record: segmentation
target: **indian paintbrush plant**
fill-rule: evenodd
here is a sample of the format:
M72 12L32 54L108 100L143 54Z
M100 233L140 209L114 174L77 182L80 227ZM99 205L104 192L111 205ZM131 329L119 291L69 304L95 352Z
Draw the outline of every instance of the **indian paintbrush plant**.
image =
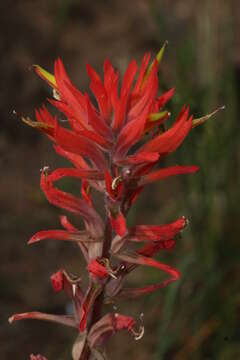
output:
M171 127L167 129L165 124L171 114L164 107L174 94L173 88L162 94L158 95L158 69L166 44L164 45L154 60L150 62L150 53L146 53L139 68L135 60L130 62L119 86L119 73L107 59L104 63L104 75L103 80L91 66L87 64L87 72L90 79L90 88L96 100L96 106L91 102L89 95L78 90L70 80L60 59L55 60L53 75L37 65L33 66L34 70L53 89L53 97L47 100L67 119L69 123L58 121L57 116L52 116L45 105L35 112L35 121L27 117L21 117L24 122L46 134L58 154L70 161L72 167L60 168L52 171L46 166L42 169L40 185L48 201L55 206L80 216L83 220L85 227L81 229L76 228L65 215L60 216L62 229L41 231L32 236L28 243L32 244L48 239L64 240L76 243L85 258L88 281L87 289L83 289L80 274L74 276L63 269L59 270L51 276L51 284L56 293L63 291L72 302L74 310L74 315L55 315L38 312L32 312L16 314L10 317L9 322L26 319L44 320L58 323L75 328L77 337L72 352L73 360L105 359L104 346L112 334L125 329L136 339L140 339L144 332L143 323L128 315L115 312L103 314L104 303L115 303L116 300L134 298L154 292L179 279L180 275L178 270L154 259L154 255L174 248L177 235L187 226L188 222L185 216L165 225L138 225L128 228L126 224L126 216L145 186L159 180L180 174L191 174L198 170L198 166L174 166L161 168L161 160L179 147L192 128L202 123L216 112L198 119L189 114L189 108L184 106ZM166 273L165 281L139 288L128 288L124 286L126 277L139 266L152 267ZM66 176L81 180L81 194L80 198L56 188L55 183ZM105 211L104 221L95 209L90 189L94 189L102 194ZM31 355L30 360L47 360L43 355ZM134 250L134 243L144 243Z

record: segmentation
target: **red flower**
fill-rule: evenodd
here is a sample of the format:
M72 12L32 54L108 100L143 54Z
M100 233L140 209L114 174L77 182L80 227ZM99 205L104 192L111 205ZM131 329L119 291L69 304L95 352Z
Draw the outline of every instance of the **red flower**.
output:
M127 214L146 184L180 174L191 174L198 170L198 166L172 166L168 168L156 168L161 159L178 148L193 127L197 126L216 112L195 120L189 113L189 108L183 107L171 128L165 130L165 123L170 115L164 107L174 94L174 87L162 94L158 95L158 65L165 49L166 43L155 58L150 64L150 54L146 52L139 69L135 60L131 61L123 77L119 91L119 73L107 59L104 63L104 75L102 79L91 66L87 64L87 70L90 80L90 88L96 100L97 106L92 103L89 95L78 90L70 80L60 59L56 59L53 75L35 64L34 69L53 89L53 99L48 100L68 121L69 127L58 121L57 116L53 117L45 106L36 111L36 121L26 118L22 118L24 122L46 134L53 143L54 148L57 153L71 162L72 167L58 169L50 172L47 166L43 168L41 176L41 187L49 202L60 209L82 217L85 229L80 230L71 224L65 215L60 218L63 229L45 230L38 232L30 239L29 244L48 239L53 239L74 242L80 247L86 261L89 275L89 283L85 293L80 286L81 278L70 275L62 269L51 276L51 282L55 293L63 290L73 303L74 315L56 315L34 312L13 315L9 320L34 319L52 321L76 328L82 333L73 348L80 358L81 353L90 349L97 359L97 346L101 345L113 333L125 329L132 333L137 340L143 333L143 327L136 331L134 318L118 314L108 314L100 318L102 302L112 302L117 298L137 297L157 290L179 279L180 275L178 270L152 258L160 251L173 249L178 235L187 225L187 220L182 217L171 223L164 225L137 225L128 229L126 223ZM165 273L167 277L159 283L137 288L124 288L124 278L139 266L151 267ZM72 195L57 188L54 184L64 177L71 177L81 182L81 196ZM94 207L91 189L104 194L105 223ZM147 244L134 251L132 245L128 251L129 243L142 242ZM40 355L31 355L31 360L46 360Z

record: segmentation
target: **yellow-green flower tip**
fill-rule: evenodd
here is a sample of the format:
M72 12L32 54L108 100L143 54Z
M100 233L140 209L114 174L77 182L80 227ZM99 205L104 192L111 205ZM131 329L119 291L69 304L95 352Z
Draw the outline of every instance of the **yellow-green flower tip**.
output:
M46 70L40 66L38 65L33 65L33 67L37 74L51 86L51 87L56 88L57 88L56 80L54 75L50 73Z
M160 120L165 117L168 113L168 111L161 111L163 112L154 113L150 114L148 118L149 121L152 122Z

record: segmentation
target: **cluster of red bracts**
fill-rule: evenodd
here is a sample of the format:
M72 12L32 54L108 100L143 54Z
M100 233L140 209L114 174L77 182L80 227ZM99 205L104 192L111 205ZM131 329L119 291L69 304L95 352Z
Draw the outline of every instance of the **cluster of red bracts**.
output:
M169 116L168 111L162 109L175 93L172 89L157 97L158 83L158 65L159 55L149 66L150 54L145 54L139 69L135 61L130 62L122 81L119 92L119 74L107 59L104 64L104 81L89 64L86 69L91 80L90 87L97 103L97 107L91 102L88 94L80 92L72 83L68 77L60 59L55 62L54 75L35 65L36 72L53 88L53 99L48 100L67 118L69 126L53 117L45 106L36 112L36 122L26 117L23 121L45 133L53 143L56 153L68 159L73 167L57 169L51 172L48 167L43 167L41 175L41 187L49 202L57 207L79 215L84 220L85 230L80 230L72 225L65 215L60 217L63 229L40 231L30 239L29 245L47 239L63 240L75 242L81 249L86 261L89 275L89 285L86 292L83 291L80 278L71 275L61 269L50 277L54 292L64 291L73 302L74 314L70 316L64 315L53 315L36 312L13 315L9 322L22 319L38 319L52 321L76 328L82 335L77 347L73 351L73 359L86 359L81 356L88 346L94 354L108 337L115 332L126 328L137 340L143 333L142 325L137 329L133 318L114 313L108 314L93 322L92 313L97 300L101 297L105 303L113 302L117 299L135 297L155 291L178 279L180 275L176 269L154 260L153 256L162 250L173 249L177 235L188 225L186 219L182 217L167 225L143 225L127 228L126 215L138 197L144 186L155 181L179 174L193 173L197 170L197 166L176 166L154 169L159 164L159 160L179 147L193 126L193 119L188 108L183 107L172 127L166 131L163 125ZM162 282L140 288L124 288L124 278L140 265L153 267L166 273L168 277ZM81 180L81 198L76 197L57 188L54 183L64 177L71 177ZM95 209L91 193L92 188L103 193L106 212L105 223ZM129 251L127 246L131 242L144 242L145 246ZM46 360L42 355L31 355L32 360Z

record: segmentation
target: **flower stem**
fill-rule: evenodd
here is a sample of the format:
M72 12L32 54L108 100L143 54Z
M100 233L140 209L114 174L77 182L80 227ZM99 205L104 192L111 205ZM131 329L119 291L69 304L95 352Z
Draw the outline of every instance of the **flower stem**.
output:
M102 257L107 258L109 258L109 253L111 245L112 239L112 227L110 219L108 215L108 211L106 210L105 230L104 235L104 239L102 253ZM91 320L88 329L90 329L101 317L102 308L103 304L104 296L104 286L103 289L101 293L97 298L93 306ZM89 360L91 355L91 351L87 343L86 344L82 353L79 360ZM107 210L107 206L106 204L106 208Z

